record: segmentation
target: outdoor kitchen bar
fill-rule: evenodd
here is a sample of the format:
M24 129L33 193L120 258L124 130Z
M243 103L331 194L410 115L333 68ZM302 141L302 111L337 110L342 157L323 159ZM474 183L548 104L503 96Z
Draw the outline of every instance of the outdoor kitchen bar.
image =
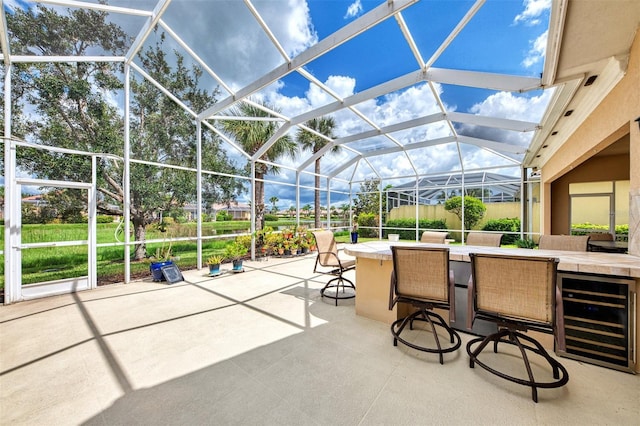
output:
M612 346L610 339L591 333L592 346L572 349L571 342L571 332L567 331L567 343L566 356L576 357L583 360L627 371L640 372L637 358L638 342L640 338L640 332L638 328L637 289L640 285L640 259L633 255L590 252L577 252L550 250L538 250L411 243L392 243L381 241L345 246L345 254L356 257L356 279L357 295L355 304L356 314L379 321L391 323L400 317L396 308L389 310L390 275L393 268L390 245L420 245L436 247L440 246L450 248L450 268L454 271L456 287L456 320L452 327L466 332L466 312L467 306L466 287L470 274L469 253L481 253L528 256L558 257L558 285L561 289L564 282L573 282L572 286L566 285L563 295L566 317L573 308L572 291L581 293L581 309L596 314L610 304L598 300L597 291L603 292L602 297L606 298L609 286L620 300L620 312L616 313L619 328L623 331L620 343L623 355L600 353L599 344ZM544 336L540 340L547 349L554 350L552 336ZM484 334L488 332L474 327L473 334ZM596 281L597 290L586 288ZM583 336L575 338L585 344ZM592 322L599 319L590 318ZM590 297L591 301L583 300Z

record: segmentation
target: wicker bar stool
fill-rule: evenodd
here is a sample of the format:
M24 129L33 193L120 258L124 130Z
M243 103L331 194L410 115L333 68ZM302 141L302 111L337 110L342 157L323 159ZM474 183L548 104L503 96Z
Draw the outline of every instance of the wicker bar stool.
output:
M531 330L556 333L556 315L562 319L562 301L556 303L559 296L556 286L556 279L558 259L553 258L491 255L471 253L472 276L469 288L469 300L472 308L468 320L469 329L476 318L497 322L498 332L485 337L475 338L468 342L466 349L470 359L470 369L476 364L495 375L515 383L532 387L532 400L538 402L537 388L555 388L565 385L569 379L567 370L543 348L541 344L523 332ZM492 341L494 353L498 353L498 343L505 343L517 346L522 356L528 379L513 376L497 370L482 362L479 357L484 348ZM554 381L542 382L535 380L527 352L537 354L548 363L552 370Z
M429 231L424 231L421 236L420 242L428 243L445 244L448 234L447 232Z
M409 303L416 308L415 312L403 318L397 320L391 325L394 347L398 341L414 349L426 352L439 354L439 362L443 365L443 354L457 350L461 345L461 339L457 332L451 328L443 318L432 310L436 308L448 309L451 320L455 319L454 277L449 268L449 248L391 246L394 268L391 280L389 307L390 311L399 302ZM435 339L435 347L428 347L416 345L400 336L407 325L412 329L414 321L420 321L428 323ZM451 345L443 348L435 326L443 328L448 335Z
M553 250L576 251L586 252L588 248L589 235L576 236L572 235L541 235L539 242L539 250Z
M314 273L321 273L336 276L328 282L320 291L322 297L334 299L336 307L339 299L344 299L355 298L355 284L350 280L343 276L344 272L355 268L355 260L351 259L341 259L339 254L334 236L331 231L312 231L316 241L318 252L314 268ZM318 269L318 265L327 268L332 268L328 271L323 271Z

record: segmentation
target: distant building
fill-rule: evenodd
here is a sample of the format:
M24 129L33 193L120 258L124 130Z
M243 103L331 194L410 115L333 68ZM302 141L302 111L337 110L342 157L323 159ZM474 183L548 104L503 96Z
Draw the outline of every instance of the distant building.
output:
M244 203L233 202L229 204L213 204L212 206L213 216L217 215L219 212L224 211L231 215L233 220L251 220L251 209L249 204Z
M388 209L405 205L435 205L444 203L450 196L460 195L463 179L462 174L451 174L439 176L425 177L418 180L417 185L417 200L416 196L416 182L414 181L392 187L387 190ZM486 172L464 174L464 183L466 194L471 193L485 203L510 202L519 201L520 195L521 178Z

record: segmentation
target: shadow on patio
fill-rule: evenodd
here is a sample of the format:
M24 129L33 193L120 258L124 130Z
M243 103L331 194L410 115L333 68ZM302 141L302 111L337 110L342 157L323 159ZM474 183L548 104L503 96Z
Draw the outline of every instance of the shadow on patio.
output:
M187 282L173 285L145 282L104 287L94 291L20 303L0 308L1 354L0 373L3 423L21 424L405 424L445 423L590 424L601 423L634 424L639 416L640 385L639 377L563 358L571 377L567 387L540 391L540 404L532 403L529 389L494 378L479 369L471 370L464 350L446 356L442 367L435 356L393 346L388 325L356 316L352 300L342 301L335 307L332 300L320 300L319 291L328 277L312 274L314 256L299 258L246 263L247 272L210 279L204 270L185 272ZM464 344L470 337L463 334Z

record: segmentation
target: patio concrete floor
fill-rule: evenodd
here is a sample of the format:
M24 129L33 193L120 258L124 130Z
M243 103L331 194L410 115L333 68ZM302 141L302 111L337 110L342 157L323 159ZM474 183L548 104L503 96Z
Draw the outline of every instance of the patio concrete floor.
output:
M438 363L437 356L393 345L388 325L356 316L353 299L334 305L332 300L321 300L318 290L329 277L313 273L313 255L297 258L245 263L246 272L210 278L205 270L184 272L186 282L172 284L145 282L107 286L91 291L31 301L0 307L0 422L4 425L122 424L185 425L208 424L348 425L489 424L530 425L541 424L640 424L640 377L564 358L560 359L571 378L564 388L539 391L539 403L532 402L530 389L495 377L480 368L469 369L465 346L470 336L462 333L463 345L459 351L445 356L444 366ZM502 366L517 358L502 354ZM416 339L427 338L425 332L415 331Z

